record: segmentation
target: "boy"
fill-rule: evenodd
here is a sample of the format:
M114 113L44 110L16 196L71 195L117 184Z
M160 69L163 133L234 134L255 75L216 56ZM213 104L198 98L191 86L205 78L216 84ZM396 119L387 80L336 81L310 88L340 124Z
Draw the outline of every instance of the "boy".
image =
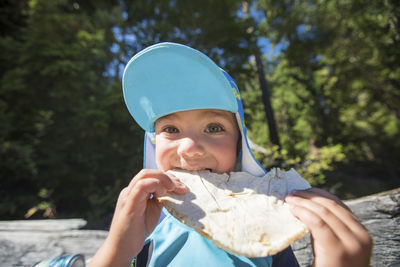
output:
M125 69L123 80L124 96L128 109L138 124L146 131L145 144L144 169L133 178L128 186L121 191L108 237L90 262L90 266L129 266L133 257L137 257L136 265L152 266L296 266L297 262L290 248L272 257L258 258L248 258L234 255L214 246L211 241L176 220L164 210L165 215L161 212L162 208L156 199L169 191L184 195L188 190L179 182L179 178L169 176L165 172L171 169L180 169L193 170L206 169L218 173L228 173L241 170L260 177L267 172L254 158L248 146L242 105L238 89L231 77L206 56L200 52L186 46L172 43L160 43L145 49L133 57ZM338 198L324 191L313 188L309 190L294 192L284 199L292 206L292 213L307 225L313 238L314 266L368 266L372 245L371 239L367 232Z

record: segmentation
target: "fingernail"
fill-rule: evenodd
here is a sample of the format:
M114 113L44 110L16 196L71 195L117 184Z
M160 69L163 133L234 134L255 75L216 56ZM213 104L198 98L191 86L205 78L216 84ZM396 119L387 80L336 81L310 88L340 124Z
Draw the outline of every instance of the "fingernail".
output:
M290 194L285 197L285 201L288 202L293 201L294 195Z
M295 202L295 198L293 196L287 195L284 200L286 204L287 204L291 207L295 206L293 205Z
M185 188L186 187L182 182L178 181L176 181L176 183L177 187L181 188Z

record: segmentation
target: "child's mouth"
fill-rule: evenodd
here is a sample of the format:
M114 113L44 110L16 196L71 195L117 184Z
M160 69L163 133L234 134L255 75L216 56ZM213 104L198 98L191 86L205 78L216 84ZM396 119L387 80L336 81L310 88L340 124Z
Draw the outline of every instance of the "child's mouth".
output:
M213 172L211 168L182 168L176 167L178 168L174 168L178 170L183 170L192 172L197 171L208 171Z

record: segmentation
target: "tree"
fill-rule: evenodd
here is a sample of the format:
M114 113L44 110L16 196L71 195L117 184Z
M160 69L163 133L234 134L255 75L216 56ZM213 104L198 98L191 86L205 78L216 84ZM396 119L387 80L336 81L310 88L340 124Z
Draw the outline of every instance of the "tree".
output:
M305 156L310 153L318 156L318 151L323 147L340 145L349 164L360 162L368 162L369 167L383 168L389 177L399 177L398 163L400 143L398 137L400 124L398 113L400 105L400 83L399 8L394 1L308 1L282 1L264 0L259 2L259 8L265 12L265 20L261 29L262 35L285 48L275 62L269 64L274 67L269 75L269 81L272 85L273 103L277 118L283 147L293 155Z
M107 204L110 209L112 205L111 200L118 191L123 177L129 178L132 168L139 168L140 164L133 165L141 158L142 133L130 124L131 119L123 107L121 91L117 80L106 75L111 54L107 37L111 35L112 19L105 14L105 10L83 10L78 4L65 1L29 1L29 8L23 11L27 14L26 27L21 28L21 34L14 38L7 37L0 39L7 62L13 63L2 76L1 97L2 108L1 159L1 190L2 200L1 215L21 217L28 208L42 201L55 205L60 213L74 214L85 211L89 213L95 200Z
M244 67L250 54L248 46L249 36L246 30L250 21L236 16L240 1L208 1L190 4L185 1L116 1L22 0L8 3L10 16L18 16L17 23L11 25L10 29L17 27L19 31L5 30L0 39L2 52L0 98L0 185L0 195L2 199L0 206L0 218L21 218L30 207L54 211L56 207L58 216L84 216L89 219L99 219L112 212L119 192L141 168L143 132L133 121L124 105L120 81L123 67L134 54L148 45L162 41L175 41L190 45L208 54L233 76L250 75Z

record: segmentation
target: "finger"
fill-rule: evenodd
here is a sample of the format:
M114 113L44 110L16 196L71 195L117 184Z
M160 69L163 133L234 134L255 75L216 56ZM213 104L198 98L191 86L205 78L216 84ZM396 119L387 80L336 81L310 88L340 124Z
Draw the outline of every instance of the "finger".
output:
M344 208L348 210L350 210L338 197L324 190L317 188L309 188L311 189L303 190L296 190L291 193L291 194L299 196L310 199L311 198L317 196L321 196L326 199L329 199L337 203Z
M296 207L301 206L318 214L321 219L332 228L334 232L337 233L337 236L345 238L349 238L354 235L353 231L349 228L348 224L352 224L354 219L350 219L351 221L347 218L344 219L336 214L342 214L342 213L346 214L345 217L349 213L335 202L329 199L323 198L320 200L322 203L315 201L315 198L309 199L299 197L295 197L295 203ZM340 211L345 211L341 213ZM337 210L340 210L339 213Z
M137 181L127 194L127 196L125 200L125 204L126 212L130 214L132 212L141 214L145 211L148 204L148 201L152 202L156 201L154 199L150 199L151 194L158 195L163 195L168 191L160 180L161 179L151 178L147 178L145 179L141 179Z
M141 196L136 199L142 201L147 201L150 197L152 195L160 196L164 195L169 191L174 188L174 187L173 183L169 183L167 188L166 186L166 182L161 179L157 178L145 178L147 179L142 179L138 181L132 189L130 193L134 195Z
M168 173L168 175L173 182L174 182L175 186L175 187L172 191L179 194L185 194L187 192L188 188L181 182L179 178L170 173ZM171 191L170 189L169 191Z
M296 196L311 200L313 202L317 203L331 211L338 218L345 224L346 224L349 229L356 234L364 235L365 229L352 212L348 209L349 208L335 196L325 191L320 189L315 188L312 190L306 190L293 192L293 195Z
M323 190L314 188L313 189L305 190L301 190L292 192L291 195L292 195L313 201L330 208L333 212L337 214L338 217L343 216L350 217L354 218L354 216L347 206L338 198L335 196Z
M328 224L324 218L314 210L312 210L300 205L290 204L293 214L308 226L311 234L314 254L314 266L368 266L368 264L372 249L372 241L367 242L363 242L354 235L349 235L348 240L335 228ZM287 202L298 202L297 198L293 197ZM352 259L353 261L349 264Z
M336 244L341 241L334 231L330 226L330 225L325 222L318 213L310 209L303 205L298 205L300 204L296 202L300 199L296 197L287 198L287 203L290 205L292 214L305 224L306 224L313 238L317 243L324 244Z
M308 226L312 235L315 256L323 262L324 256L337 254L340 259L345 260L356 258L360 259L359 263L365 261L366 265L362 263L360 266L367 266L368 259L371 254L373 241L370 236L363 226L359 223L353 214L342 206L334 196L329 193L322 190L295 191L293 195L287 197L286 200L292 207L292 213Z
M164 185L168 192L169 191L174 191L179 194L183 194L187 192L186 186L181 183L179 178L176 177L171 174L167 174L159 170L156 170L144 169L139 172L131 182L129 186L131 189L140 179L149 178L153 178L160 179L160 182Z
M159 179L162 184L168 189L166 190L172 190L175 186L173 181L166 174L161 171L157 170L145 169L143 169L133 178L128 186L129 190L133 190L132 189L135 185L137 183L141 180L147 178L154 178Z
M173 176L170 177L163 172L158 170L146 170L144 169L137 174L128 187L128 194L133 194L132 201L139 201L143 202L148 200L153 193L156 197L165 195L167 191L173 191L179 194L184 194L187 190L186 186L182 184L178 178Z
M157 202L155 199L150 200L151 195L160 196L165 195L167 191L173 191L179 194L183 194L186 193L187 189L176 177L171 178L162 171L158 170L143 169L133 178L127 188L123 189L119 197L123 200L118 202L120 202L120 208L125 207L127 212L130 213L136 208L136 212L142 213L145 210L149 200Z

